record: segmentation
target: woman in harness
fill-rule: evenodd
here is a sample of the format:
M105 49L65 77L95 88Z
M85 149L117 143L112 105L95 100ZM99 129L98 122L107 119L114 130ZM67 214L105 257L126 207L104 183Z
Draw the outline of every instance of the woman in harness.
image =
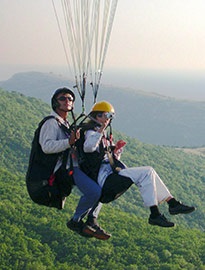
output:
M123 140L113 143L112 132L108 137L106 129L110 125L115 113L113 106L108 101L102 101L97 103L93 106L89 116L90 118L89 122L84 127L84 139L83 148L84 156L80 164L81 168L85 173L98 182L98 183L102 188L102 193L101 202L107 203L117 198L124 192L134 183L139 189L145 205L150 208L151 213L148 220L148 224L164 227L173 227L174 223L167 220L167 219L164 215L160 213L158 206L161 202L166 201L169 206L169 213L172 215L192 213L196 209L194 208L183 204L175 199L154 169L150 166L134 167L128 168L119 160L124 146L126 144Z

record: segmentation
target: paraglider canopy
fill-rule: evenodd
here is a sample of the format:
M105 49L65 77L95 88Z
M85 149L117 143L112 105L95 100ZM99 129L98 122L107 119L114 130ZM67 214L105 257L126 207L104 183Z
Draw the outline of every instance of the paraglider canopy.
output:
M55 14L66 57L67 63L71 72L75 79L75 86L78 91L82 101L82 111L84 111L84 102L87 85L89 83L93 91L94 103L96 102L97 95L102 75L106 55L110 38L114 18L118 0L61 0L61 5L53 0L52 1Z

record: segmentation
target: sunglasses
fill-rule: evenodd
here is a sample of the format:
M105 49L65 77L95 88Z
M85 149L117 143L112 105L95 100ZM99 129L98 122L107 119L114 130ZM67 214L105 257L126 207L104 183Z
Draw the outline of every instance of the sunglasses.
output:
M62 96L57 99L57 100L61 101L70 100L68 101L73 101L73 98L71 97Z
M114 114L109 112L104 113L102 112L103 113L99 113L98 112L97 117L102 118L103 116L104 115L106 119L113 119L114 118Z

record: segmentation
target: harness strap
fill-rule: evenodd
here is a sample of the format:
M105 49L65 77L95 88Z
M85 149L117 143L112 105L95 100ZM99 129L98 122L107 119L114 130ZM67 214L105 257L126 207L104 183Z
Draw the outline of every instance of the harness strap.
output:
M121 169L122 171L122 168L117 166L116 167L115 161L113 157L112 152L108 150L107 152L106 150L106 153L108 157L108 159L113 171L114 172L118 173Z

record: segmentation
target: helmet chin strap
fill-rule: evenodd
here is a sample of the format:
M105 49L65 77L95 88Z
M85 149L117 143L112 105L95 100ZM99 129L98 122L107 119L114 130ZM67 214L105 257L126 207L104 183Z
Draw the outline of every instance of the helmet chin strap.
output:
M111 123L112 121L112 120L111 118L109 125L108 125L110 129L109 139L111 146L113 142L113 136Z

